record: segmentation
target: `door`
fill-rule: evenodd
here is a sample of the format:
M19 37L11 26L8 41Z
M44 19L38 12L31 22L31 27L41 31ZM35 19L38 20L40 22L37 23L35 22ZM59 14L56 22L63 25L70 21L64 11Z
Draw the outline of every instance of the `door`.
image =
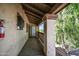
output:
M31 37L36 37L36 27L34 26L30 26L30 30L29 35Z
M35 37L36 35L35 25L34 27L33 25L31 30L32 32L32 37Z

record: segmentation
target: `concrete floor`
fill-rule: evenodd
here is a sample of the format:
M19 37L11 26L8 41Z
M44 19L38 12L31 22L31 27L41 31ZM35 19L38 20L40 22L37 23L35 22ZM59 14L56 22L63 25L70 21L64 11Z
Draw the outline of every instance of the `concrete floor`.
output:
M41 49L40 42L35 38L29 38L29 39L26 43L23 48L19 54L19 56L44 56L44 53L42 51L42 47Z

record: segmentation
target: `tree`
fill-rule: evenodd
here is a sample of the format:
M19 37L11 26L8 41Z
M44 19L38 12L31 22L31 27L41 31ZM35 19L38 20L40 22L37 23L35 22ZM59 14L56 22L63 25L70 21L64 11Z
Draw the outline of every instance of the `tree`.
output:
M57 20L56 29L57 27L56 33L57 31L56 36L56 43L59 44L65 44L63 45L67 44L71 45L69 46L75 48L79 48L79 4L71 4L68 6L60 12L59 11Z

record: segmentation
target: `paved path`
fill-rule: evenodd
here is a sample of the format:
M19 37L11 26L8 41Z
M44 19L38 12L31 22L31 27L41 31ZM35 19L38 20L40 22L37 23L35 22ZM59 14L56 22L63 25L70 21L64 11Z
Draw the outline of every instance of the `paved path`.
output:
M29 38L29 39L26 43L23 48L19 54L19 56L44 56L44 55L41 49L40 44L36 38Z

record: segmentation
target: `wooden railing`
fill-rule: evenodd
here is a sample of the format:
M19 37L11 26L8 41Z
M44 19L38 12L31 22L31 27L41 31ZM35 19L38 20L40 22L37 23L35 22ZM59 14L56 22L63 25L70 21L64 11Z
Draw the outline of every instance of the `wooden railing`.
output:
M43 44L44 42L44 33L39 32L39 38L42 42Z
M56 47L56 56L67 56L67 54L65 50L66 49L64 49L60 47Z

